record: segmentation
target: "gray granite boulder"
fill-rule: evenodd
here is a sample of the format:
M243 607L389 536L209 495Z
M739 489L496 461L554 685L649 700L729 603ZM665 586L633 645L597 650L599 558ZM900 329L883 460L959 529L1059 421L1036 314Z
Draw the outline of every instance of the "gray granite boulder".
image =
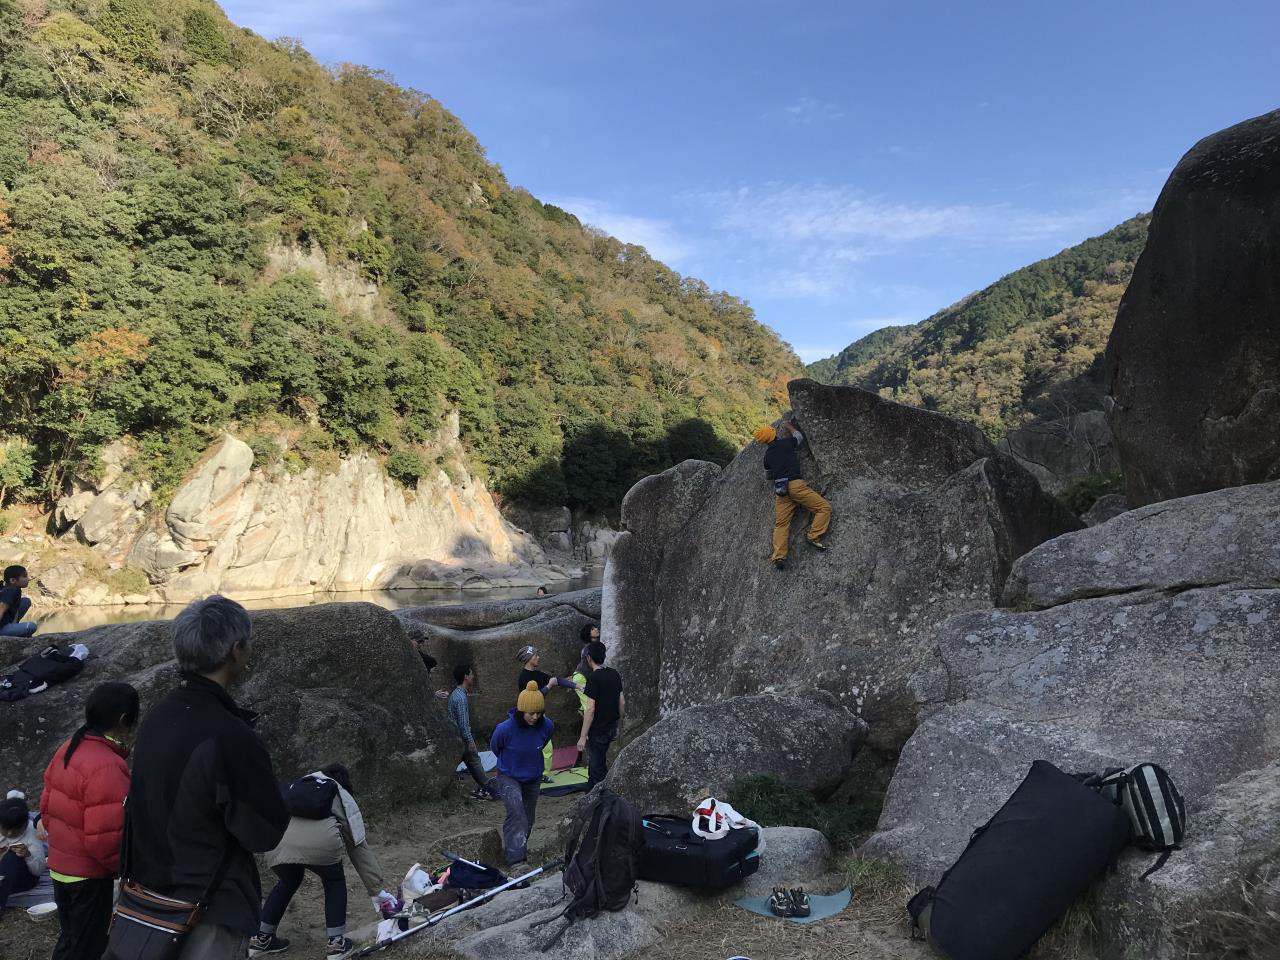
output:
M1220 488L1280 479L1280 269L1280 109L1201 139L1178 163L1155 204L1145 247L1120 305L1105 355L1110 400L1108 414L1131 503L1140 505Z
M709 795L726 798L734 782L748 775L772 775L792 785L820 794L828 793L843 781L867 732L866 724L845 708L815 699L766 694L737 697L719 703L687 708L664 717L625 746L611 766L604 784L628 799L640 812L682 814L691 811L696 802Z
M917 713L905 680L929 653L933 631L952 613L991 607L1015 558L1045 539L1079 527L1079 522L1009 456L998 452L974 425L888 401L866 391L799 380L789 385L794 410L807 440L801 454L808 480L834 504L834 524L824 554L805 545L800 522L792 526L790 566L780 573L768 562L775 498L762 465L764 449L753 443L722 471L695 462L642 482L629 494L623 512L628 533L616 545L606 570L603 631L639 711L651 716L768 689L778 692L824 690L870 723L872 745L892 753L914 729Z

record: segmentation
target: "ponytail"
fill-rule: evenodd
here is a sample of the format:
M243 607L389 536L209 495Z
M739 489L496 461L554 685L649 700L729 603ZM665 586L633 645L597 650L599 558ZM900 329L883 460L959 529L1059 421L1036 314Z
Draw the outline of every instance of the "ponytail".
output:
M124 682L107 682L99 685L92 690L87 699L85 709L85 722L73 734L64 753L64 768L68 766L73 754L88 734L102 735L120 726L131 729L136 725L140 708L139 696L135 688Z

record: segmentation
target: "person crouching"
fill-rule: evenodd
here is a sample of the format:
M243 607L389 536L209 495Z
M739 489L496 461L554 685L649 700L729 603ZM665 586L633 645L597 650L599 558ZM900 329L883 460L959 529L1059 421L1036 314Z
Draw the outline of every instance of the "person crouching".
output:
M249 941L249 956L281 952L289 946L289 940L274 935L292 898L299 888L306 870L320 878L324 892L327 954L330 958L346 956L355 946L346 936L347 891L342 859L344 849L369 893L375 910L380 910L384 903L396 903L394 897L384 889L382 867L376 854L368 845L363 818L353 795L349 771L341 764L330 764L311 776L331 779L336 787L328 818L310 819L293 816L279 846L266 855L267 864L279 879L262 907L260 932Z
M554 729L553 721L544 716L545 701L536 681L530 680L517 697L516 707L509 711L508 719L498 725L490 739L490 747L497 759L498 776L490 783L504 804L506 814L503 827L504 854L508 866L526 863L528 839L533 827L543 774L543 749L551 740Z

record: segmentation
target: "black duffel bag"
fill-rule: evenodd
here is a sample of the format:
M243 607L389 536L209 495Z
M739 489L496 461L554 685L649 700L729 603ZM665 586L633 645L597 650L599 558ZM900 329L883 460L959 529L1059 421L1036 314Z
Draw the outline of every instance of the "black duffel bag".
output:
M922 889L908 904L915 936L924 938L951 960L1014 960L1024 955L1114 861L1129 840L1129 821L1118 806L1046 761L1036 760L1020 786L987 824L975 831L966 849L935 886Z
M651 815L642 819L645 845L641 853L637 876L641 879L691 888L717 891L725 889L755 873L760 865L758 829L751 827L733 829L721 838L709 839L693 834L689 819L671 816Z

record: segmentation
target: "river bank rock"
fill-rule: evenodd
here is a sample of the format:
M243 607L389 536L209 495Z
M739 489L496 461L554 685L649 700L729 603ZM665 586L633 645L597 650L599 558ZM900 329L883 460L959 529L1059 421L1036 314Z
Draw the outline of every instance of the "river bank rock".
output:
M604 784L630 800L641 812L684 813L692 810L697 801L708 796L727 797L735 782L749 775L772 775L793 786L825 796L843 781L867 733L867 725L843 707L814 699L765 694L737 697L719 703L687 708L662 718L621 749L609 771Z
M341 603L253 613L253 655L248 676L231 693L241 705L261 713L256 729L267 744L279 780L293 779L332 761L345 762L359 787L362 806L383 809L398 797L439 795L450 783L461 745L445 716L444 703L432 696L425 668L396 620L388 611L369 603ZM0 765L31 798L39 795L43 770L56 748L83 720L84 699L96 683L121 679L139 688L145 710L177 683L169 620L106 625L72 634L42 634L29 640L25 656L50 643L84 642L94 656L73 681L5 706L6 736L0 739Z
M637 484L624 501L623 520L628 532L616 545L605 574L604 631L629 690L654 692L637 707L652 716L756 692L826 691L870 724L870 745L892 753L916 726L916 706L905 681L929 654L933 631L952 613L990 607L999 596L1012 561L1032 547L1059 533L1079 528L1079 522L1010 457L998 451L975 426L895 403L864 391L799 380L789 384L792 404L807 441L801 455L809 484L822 491L834 506L834 522L825 553L806 546L799 522L792 527L789 568L779 573L768 560L775 498L762 465L764 449L754 443L723 469L691 461Z
M998 449L1010 454L1037 479L1043 489L1056 494L1071 482L1090 475L1111 473L1119 469L1111 434L1102 410L1088 410L1054 420L1040 420L1011 433L997 444Z
M515 705L518 675L522 667L514 655L528 643L540 648L541 669L554 676L570 676L578 663L582 644L579 636L584 625L599 621L600 589L507 601L487 601L474 604L404 608L392 613L410 638L424 642L424 649L440 663L439 687L452 688L452 667L465 663L472 665L476 677L471 697L472 732L486 738ZM562 745L576 742L580 725L577 697L567 690L552 687L546 698L548 715L556 725L555 743Z
M1141 505L1221 488L1280 479L1280 270L1280 111L1274 111L1209 136L1197 143L1174 168L1154 207L1147 240L1117 314L1105 353L1110 399L1108 414L1131 503Z
M1280 580L1273 530L1280 506L1280 483L1221 490L1134 510L1100 526L1044 543L1016 562L1005 599L1025 612L999 610L956 615L939 629L937 656L911 680L924 718L902 751L876 832L866 852L900 862L920 883L931 882L961 853L972 832L998 809L1037 758L1069 771L1097 770L1150 760L1166 767L1189 804L1189 836L1204 847L1184 859L1178 854L1150 883L1135 882L1152 857L1127 853L1117 874L1106 880L1098 900L1110 906L1096 917L1102 939L1120 945L1145 922L1152 933L1167 910L1181 919L1183 934L1148 938L1150 960L1187 956L1185 936L1212 919L1211 905L1224 897L1240 908L1256 886L1261 903L1276 896L1270 879L1280 874L1280 845L1250 811L1274 802L1274 766L1280 759L1280 721L1273 707L1280 694Z

